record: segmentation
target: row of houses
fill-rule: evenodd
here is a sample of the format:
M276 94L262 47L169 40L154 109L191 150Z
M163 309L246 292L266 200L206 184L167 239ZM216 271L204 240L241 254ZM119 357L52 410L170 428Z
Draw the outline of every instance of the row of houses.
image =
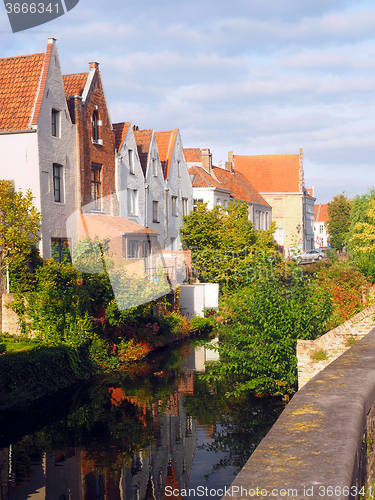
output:
M84 236L107 236L117 241L121 256L130 259L143 259L154 253L164 254L166 260L175 252L181 251L180 228L184 219L199 201L226 207L233 200L246 201L256 230L267 230L274 219L277 225L276 240L287 253L294 244L304 249L314 248L314 195L304 185L302 149L299 155L237 156L230 152L226 164L213 164L210 149L184 148L179 129L165 131L143 130L129 122L112 123L97 62L90 63L88 72L62 75L55 38L49 38L46 51L42 53L0 59L0 177L12 181L17 189L32 189L37 208L43 214L41 249L42 256L61 260L69 247Z

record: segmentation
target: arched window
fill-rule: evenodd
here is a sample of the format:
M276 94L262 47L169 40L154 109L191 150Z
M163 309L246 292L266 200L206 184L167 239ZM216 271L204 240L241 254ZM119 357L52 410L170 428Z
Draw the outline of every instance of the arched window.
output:
M92 117L92 139L94 143L97 143L99 140L99 118L98 111L96 110L94 110Z

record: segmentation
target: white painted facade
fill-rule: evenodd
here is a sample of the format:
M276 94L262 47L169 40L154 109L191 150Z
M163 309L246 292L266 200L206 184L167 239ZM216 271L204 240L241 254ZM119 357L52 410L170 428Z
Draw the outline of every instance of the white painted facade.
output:
M230 191L224 189L220 189L216 187L193 187L193 191L194 207L198 201L199 202L207 203L207 208L211 210L216 206L221 206L227 208L229 203L233 200L230 195Z
M67 238L66 222L70 214L77 210L77 196L76 192L77 178L77 164L76 137L67 106L58 54L54 39L50 38L47 42L52 44L48 73L36 127L32 130L16 132L0 132L0 178L12 180L16 189L21 189L25 192L29 187L35 197L34 204L43 216L41 229L42 237L40 248L43 258L51 258L51 238ZM53 164L61 166L62 181L61 202L55 202ZM58 112L59 128L58 137L52 137L52 108Z
M184 155L180 133L178 130L174 144L168 178L164 181L167 192L167 231L164 248L171 250L182 250L180 235L180 229L183 224L183 204L186 199L187 211L186 216L193 208L193 190Z

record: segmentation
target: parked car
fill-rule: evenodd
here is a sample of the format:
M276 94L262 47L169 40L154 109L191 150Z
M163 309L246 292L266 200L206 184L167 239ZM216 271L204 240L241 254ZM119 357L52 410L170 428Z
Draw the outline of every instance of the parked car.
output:
M295 258L299 263L317 262L327 258L326 254L321 250L319 249L311 249L313 250L308 250L303 253L296 255Z

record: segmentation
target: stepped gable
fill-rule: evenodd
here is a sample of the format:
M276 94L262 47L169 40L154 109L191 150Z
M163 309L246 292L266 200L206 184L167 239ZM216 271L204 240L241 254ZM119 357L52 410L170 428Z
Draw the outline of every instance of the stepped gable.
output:
M183 151L185 158L186 163L202 163L202 154L200 149L198 148L184 148Z
M194 175L192 182L193 188L202 187L214 187L226 190L226 187L221 184L216 180L202 167L197 166L189 167L189 174L190 176Z
M157 144L159 154L165 179L167 179L169 175L170 168L173 151L178 131L178 129L174 129L169 131L155 132L155 136Z
M138 154L144 176L146 176L148 161L148 159L153 132L153 129L141 130L135 127L134 132L135 139L136 141Z
M314 221L317 222L325 222L329 220L328 209L328 204L318 204L314 206Z
M76 95L82 96L87 80L89 73L87 72L85 73L80 73L65 75L63 75L64 88L67 101L71 95Z
M129 128L131 126L131 122L122 122L118 123L112 124L112 127L115 134L115 147L118 153L120 151L125 138Z
M270 206L266 200L260 195L258 191L247 178L246 176L234 169L232 170L227 170L217 167L212 167L215 175L222 185L222 187L230 191L231 191L233 198L249 202L266 206Z
M47 75L52 44L48 44L46 53L41 53L0 59L0 131L13 131L30 129L37 121L39 113L41 100L43 96L45 88L46 76Z
M260 193L284 193L282 192L296 193L300 192L300 156L297 154L290 155L286 154L280 155L270 155L248 156L234 155L234 169L248 177L247 178Z

